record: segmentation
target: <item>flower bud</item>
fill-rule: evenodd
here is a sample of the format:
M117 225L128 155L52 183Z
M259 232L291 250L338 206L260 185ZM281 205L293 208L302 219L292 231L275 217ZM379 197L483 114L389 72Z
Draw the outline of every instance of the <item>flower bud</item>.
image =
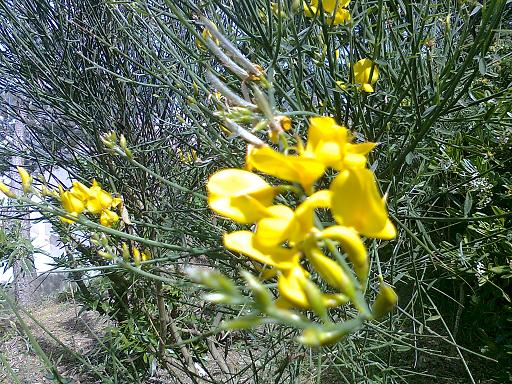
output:
M377 319L387 314L393 310L396 305L398 301L398 297L393 288L386 283L382 282L380 285L380 289L372 308L372 316Z
M264 310L269 307L273 304L272 300L272 296L269 290L260 283L253 275L246 271L242 271L242 275L246 281L248 286L251 290L254 296L255 301L258 307Z
M323 319L327 318L327 312L323 297L321 292L317 285L310 280L306 278L299 280L300 285L306 296L308 302L311 308L319 317Z
M140 266L141 262L141 257L140 252L137 247L133 247L132 252L133 257L135 266Z
M22 186L25 193L28 193L31 189L31 185L33 180L31 175L29 174L25 168L18 166L17 169L19 174L20 174Z
M16 195L11 191L9 187L4 184L4 183L0 181L0 192L1 192L6 195L6 196L10 198L14 198Z
M298 341L302 344L306 346L312 347L316 347L333 344L337 342L347 334L347 332L342 330L327 331L317 328L308 328L303 331L302 335L298 337Z
M221 323L221 327L226 330L230 330L251 329L262 323L262 318L254 315L243 316L238 318Z
M129 249L127 243L123 242L122 245L122 255L124 260L128 262L129 262L130 258L130 254Z
M349 298L353 298L355 293L355 288L353 282L337 262L324 255L320 249L315 247L309 250L306 250L306 254L308 259L311 264L326 283L334 288L336 288L347 295Z

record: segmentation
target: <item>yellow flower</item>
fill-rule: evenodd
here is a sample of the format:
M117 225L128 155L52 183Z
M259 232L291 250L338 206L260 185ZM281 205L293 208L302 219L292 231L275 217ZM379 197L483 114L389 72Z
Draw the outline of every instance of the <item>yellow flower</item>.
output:
M27 193L31 190L31 186L32 182L33 181L32 176L30 176L26 169L18 165L17 169L19 174L20 174L22 186L24 192Z
M348 10L343 8L338 8L335 13L333 17L328 17L327 19L327 23L331 25L335 25L344 24L351 20L351 16Z
M254 167L260 171L287 181L300 183L307 193L311 193L314 182L323 174L325 169L324 165L315 159L301 156L295 156L285 155L278 152L267 146L251 149L247 156L248 167Z
M62 207L69 213L77 215L83 212L85 208L84 202L72 193L69 191L63 191L60 186L60 195Z
M292 247L301 241L313 230L313 209L322 207L326 208L330 206L330 192L326 190L322 190L315 193L307 198L304 202L299 205L295 211L284 205L277 205L269 207L267 210L268 217L263 218L258 222L255 235L255 243L265 247L274 247L280 245L287 240Z
M308 133L308 139L305 150L304 156L314 158L321 162L327 167L332 167L340 170L345 150L345 145L347 142L348 132L346 127L338 125L333 118L329 117L311 117Z
M12 198L16 196L10 189L9 187L2 182L0 180L0 191L8 197Z
M146 249L142 252L141 257L142 261L146 261L151 260L152 256L150 250Z
M76 181L72 183L72 187L69 191L76 197L81 200L85 202L91 195L92 194L90 190L90 189L80 182Z
M331 196L331 211L336 221L341 225L354 228L358 232L367 237L385 239L393 239L396 235L396 229L389 219L384 200L379 193L374 175L369 169L346 169L340 172L330 186Z
M215 173L210 178L207 184L208 196L208 202L212 210L221 215L243 224L253 223L267 215L266 211L266 207L270 206L278 190L268 184L259 176L247 171L236 169L226 169Z
M59 186L61 203L63 208L72 216L76 217L85 210L84 202L69 191L63 191L62 187ZM75 220L61 216L60 219L64 222L70 224Z
M379 292L374 303L372 307L372 316L377 319L392 311L396 305L398 301L398 297L396 293L391 286L381 281L380 286Z
M137 247L133 246L132 250L133 260L134 258L134 263L137 267L138 266L141 264L141 255L139 250Z
M336 25L350 20L350 13L346 8L350 2L350 0L323 0L322 5L323 9L326 14L326 19L328 24ZM306 2L303 3L304 11L306 17L314 17L319 14L320 5L318 0L312 0L310 4Z
M345 149L344 166L347 168L365 168L367 160L368 153L376 147L378 143L368 142L355 144L349 143L346 144Z
M114 212L108 209L106 209L101 212L100 219L100 224L104 226L111 227L116 223L119 221L119 216Z
M377 65L373 63L370 59L362 59L355 63L353 67L354 75L354 82L360 85L360 89L365 92L370 93L374 92L373 84L377 82L379 75L379 71ZM371 73L371 78L369 77Z
M93 179L93 185L89 188L90 194L87 200L86 205L87 210L93 214L101 214L103 210L111 208L113 202L113 198L110 193L102 189L100 185Z
M224 246L229 250L243 254L255 261L281 269L288 269L298 264L300 255L296 250L279 247L264 248L254 242L254 233L249 231L236 231L225 235L224 236Z
M315 117L310 119L307 144L303 156L316 159L326 166L339 170L346 168L364 168L367 161L367 155L377 144L368 142L367 143L355 144L350 143L351 138L349 132L346 127L338 125L332 117Z

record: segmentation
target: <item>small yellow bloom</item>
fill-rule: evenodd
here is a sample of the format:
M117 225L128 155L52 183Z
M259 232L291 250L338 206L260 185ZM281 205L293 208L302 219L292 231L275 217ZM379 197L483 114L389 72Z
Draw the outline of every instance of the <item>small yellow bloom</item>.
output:
M107 191L103 190L99 184L94 180L93 185L89 188L90 194L87 200L86 205L87 210L93 214L101 214L103 210L111 208L113 201L113 197Z
M85 208L84 202L69 191L64 191L61 189L60 195L62 207L69 213L77 215L83 212Z
M83 201L86 201L92 194L90 190L90 189L80 182L76 181L72 183L72 187L69 191L79 199Z
M294 306L299 308L308 309L310 305L305 292L302 287L309 274L299 264L293 268L282 271L282 272L278 279L278 290L283 298Z
M344 157L346 142L347 144L348 131L346 127L338 125L332 117L312 117L310 121L307 144L305 149L304 156L314 158L321 162L327 167L332 167L336 169L342 168L342 161Z
M142 261L146 261L151 260L152 256L151 257L151 252L147 249L146 249L142 252L141 257Z
M358 232L367 237L385 239L387 240L392 239L396 236L396 229L389 219L384 200L379 193L374 175L369 169L348 169L344 170L335 178L330 187L332 193L331 202L331 211L336 221L341 225L354 228Z
M278 288L280 295L280 300L281 306L286 306L287 303L295 307L305 309L324 307L335 307L340 305L346 303L346 296L335 294L322 294L314 283L309 280L309 273L298 264L293 267L293 268L282 270L278 280Z
M31 185L33 180L31 175L28 173L26 169L18 165L17 169L19 174L20 174L22 186L24 192L27 193L31 190Z
M267 217L263 218L258 222L254 239L255 243L264 247L274 247L288 241L290 246L294 246L303 240L314 228L313 220L314 208L328 208L330 205L330 199L331 193L327 190L323 190L315 193L308 197L304 202L299 205L295 211L284 205L278 205L272 206L267 209Z
M116 223L119 221L119 216L114 212L108 209L106 209L101 212L100 219L100 224L107 227L111 227Z
M2 182L0 180L0 192L1 192L7 196L7 197L12 198L16 196L10 189L9 187Z
M323 0L322 5L323 9L326 14L326 20L328 24L335 25L346 22L350 20L350 13L346 8L349 4L351 0ZM318 0L311 0L310 5L306 2L303 3L304 11L306 17L314 17L318 15L320 9L320 5Z
M375 84L379 77L379 71L377 65L373 63L370 59L364 59L360 60L354 64L353 68L354 74L354 79L355 83L359 84L361 90L365 92L370 93L374 92L373 84ZM371 78L369 77L371 73Z
M314 182L323 174L325 169L324 165L315 159L301 156L295 156L285 155L278 152L267 146L254 148L249 152L247 157L248 167L253 167L260 171L287 181L300 183L307 193L311 193Z
M392 311L396 305L398 301L398 297L396 293L391 286L381 281L379 292L374 303L372 307L372 313L373 317L377 319Z
M296 250L279 247L267 248L263 248L254 242L254 233L249 231L236 231L225 235L224 236L224 246L229 250L243 254L255 261L281 269L288 269L298 264L298 262L300 255Z
M343 8L338 8L333 17L328 17L327 19L327 23L331 25L335 25L344 24L351 20L351 16L348 10Z
M247 171L236 169L226 169L215 173L210 178L207 184L208 196L208 202L212 210L221 215L243 224L253 223L266 216L266 207L270 206L274 198L277 193L277 189L269 185L259 176Z

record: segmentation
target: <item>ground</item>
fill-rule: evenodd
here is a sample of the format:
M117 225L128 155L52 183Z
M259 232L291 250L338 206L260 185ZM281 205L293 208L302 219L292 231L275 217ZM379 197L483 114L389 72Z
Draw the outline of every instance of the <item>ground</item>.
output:
M76 384L94 383L83 366L65 347L84 355L92 352L97 344L97 338L103 334L107 326L107 321L94 312L87 311L81 314L79 307L70 303L60 303L53 301L47 301L36 306L30 311L34 318L39 322L54 336L64 345L62 345L51 337L26 316L24 318L31 331L45 353L55 361L59 361L58 365L59 373ZM53 382L48 378L52 376L45 373L44 366L34 352L27 337L21 333L21 325L14 316L4 316L0 320L0 351L7 360L13 371L22 383L40 384ZM8 374L3 364L0 373L0 383L6 383L16 382Z

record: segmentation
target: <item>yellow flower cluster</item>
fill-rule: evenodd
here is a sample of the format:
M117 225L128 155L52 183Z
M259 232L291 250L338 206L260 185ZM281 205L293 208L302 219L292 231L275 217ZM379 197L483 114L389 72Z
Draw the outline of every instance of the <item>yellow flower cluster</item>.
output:
M101 186L93 179L92 187L88 187L81 183L76 181L72 183L72 187L68 190L64 190L59 185L61 203L63 208L72 216L76 217L83 212L86 211L94 215L100 216L100 224L106 226L110 227L119 221L119 215L111 209L120 205L122 201L121 198L114 197L109 193L101 188ZM62 222L73 223L72 219L61 217Z
M350 2L350 0L321 0L322 7L327 16L326 19L327 24L332 25L336 25L350 21L351 17L349 11L346 9ZM304 12L307 17L314 17L319 15L320 6L318 0L311 0L310 4L304 2Z
M327 241L337 242L345 252L362 284L366 281L369 267L368 258L361 236L384 239L393 239L396 235L395 227L388 218L384 199L380 196L374 175L366 166L368 153L375 147L374 143L353 144L347 128L339 125L331 117L311 117L306 146L299 142L296 149L297 155L284 154L265 146L250 149L247 158L247 167L274 177L301 185L307 196L294 210L287 205L273 203L276 196L291 189L287 185L271 186L260 176L252 172L239 169L224 169L212 175L207 184L209 206L218 214L242 224L256 224L254 231L243 230L225 234L223 243L227 249L240 253L271 268L272 273L278 275L278 287L281 302L300 308L312 308L319 300L324 307L334 307L354 298L356 288L345 270L335 261L324 254L323 248ZM323 280L339 293L323 294L309 278L309 272L302 266L304 257ZM337 224L324 229L315 224L315 208L328 208ZM339 172L327 189L315 191L315 184L329 167Z
M353 83L357 85L358 89L363 92L370 93L374 93L374 88L373 86L377 81L379 77L379 70L377 66L374 62L369 59L362 59L353 64ZM348 84L343 81L336 81L337 85L342 89L345 90L348 88Z

